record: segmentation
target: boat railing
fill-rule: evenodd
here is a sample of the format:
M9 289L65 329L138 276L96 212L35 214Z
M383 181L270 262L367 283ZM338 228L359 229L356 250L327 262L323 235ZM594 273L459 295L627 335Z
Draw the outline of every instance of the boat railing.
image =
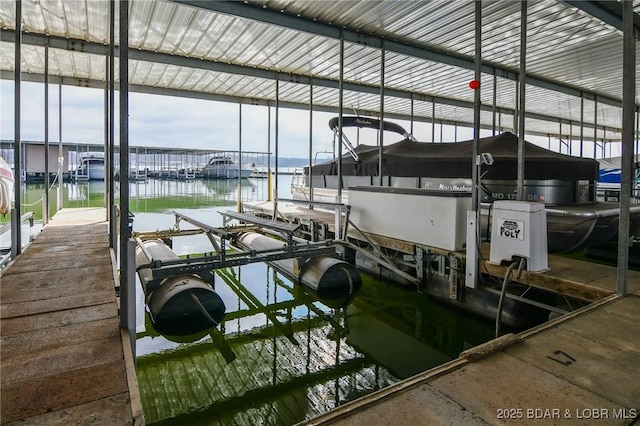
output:
M23 249L27 247L34 239L34 234L33 230L34 226L34 212L27 212L20 217L18 226L27 221L29 222L29 238L27 243L22 246ZM13 258L11 247L0 247L0 272ZM0 237L9 232L11 232L12 227L11 223L0 226ZM15 209L12 209L12 214L15 214Z
M89 180L89 177L88 168L86 173L83 172L85 171L81 171L77 169L74 172L73 176L75 181L80 182L85 182Z
M292 195L296 188L303 188L307 185L306 181L305 172L305 168L295 168L293 174L291 181L290 187L290 191Z

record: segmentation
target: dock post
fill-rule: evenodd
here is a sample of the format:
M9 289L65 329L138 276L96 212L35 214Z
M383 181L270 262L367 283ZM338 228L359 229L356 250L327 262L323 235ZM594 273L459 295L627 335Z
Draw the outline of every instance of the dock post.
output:
M623 2L623 95L622 148L620 198L620 214L619 221L617 263L617 293L622 296L626 296L628 292L627 281L628 277L629 245L630 213L630 200L632 189L631 183L634 179L633 170L634 154L633 150L635 99L636 95L635 80L635 69L636 65L635 50L635 38L633 32L633 5L629 2Z
M14 259L17 257L20 252L17 249L17 247L21 246L21 242L17 239L20 237L20 234L15 232L14 230L19 228L21 225L20 219L16 209L12 207L11 212L11 258Z
M126 277L121 277L120 298L120 327L128 331L132 352L133 359L135 360L136 354L136 294L135 296L136 285L135 268L129 268L125 271L121 271L121 273L126 273ZM135 265L135 253L136 243L133 239L129 239L127 243L128 247L127 254L129 265Z
M15 208L12 211L12 223L17 224L12 229L12 245L11 250L13 259L22 252L21 241L21 226L20 228L21 206L22 163L21 124L21 58L22 36L22 4L21 0L15 1L15 49L14 56L15 60L14 69L14 204Z

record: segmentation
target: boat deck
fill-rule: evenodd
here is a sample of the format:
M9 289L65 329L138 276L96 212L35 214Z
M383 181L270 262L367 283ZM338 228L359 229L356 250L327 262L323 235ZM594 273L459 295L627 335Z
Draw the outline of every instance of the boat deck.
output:
M65 209L57 213L34 241L2 274L0 284L0 341L1 399L0 420L1 424L85 424L118 425L143 423L132 356L128 336L122 334L119 322L112 258L109 247L104 208L90 209Z
M462 353L458 359L367 396L306 422L311 425L337 424L343 425L394 424L429 425L446 424L588 424L635 424L640 417L640 386L637 379L640 365L640 291L623 298L613 296L532 330L516 335L509 335Z

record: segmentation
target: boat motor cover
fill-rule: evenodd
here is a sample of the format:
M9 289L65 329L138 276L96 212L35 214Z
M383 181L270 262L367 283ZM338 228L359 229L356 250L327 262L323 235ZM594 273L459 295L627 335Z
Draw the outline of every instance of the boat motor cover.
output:
M472 140L459 142L443 143L433 143L417 142L406 139L383 147L383 176L414 177L471 178L472 172ZM524 179L533 179L589 180L594 181L598 179L599 165L596 160L565 155L554 152L525 141L524 148L525 163ZM479 139L479 153L490 153L494 159L494 165L482 169L487 172L483 179L488 180L517 180L518 144L518 137L509 132L498 135ZM355 147L359 161L355 161L349 153L342 156L342 175L347 176L374 176L378 174L378 146L362 145ZM337 164L333 160L313 166L312 171L313 175L337 175ZM308 166L304 171L308 173Z

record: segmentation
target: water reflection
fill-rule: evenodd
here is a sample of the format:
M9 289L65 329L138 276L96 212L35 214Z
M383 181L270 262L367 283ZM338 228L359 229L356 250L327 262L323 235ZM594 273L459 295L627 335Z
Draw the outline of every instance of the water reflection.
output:
M257 181L252 179L206 180L201 179L189 180L172 180L149 179L145 181L129 182L130 211L139 212L159 211L177 207L194 208L208 207L214 205L233 205L237 203L239 192L243 201L254 201L266 199L266 188ZM104 206L105 190L104 182L100 181L64 183L65 207L87 207ZM115 181L114 185L116 200L119 196L119 183Z
M217 279L216 288L225 301L228 311L217 335L200 334L176 343L147 327L139 336L139 342L138 376L147 423L211 425L247 424L294 424L456 357L461 351L491 338L491 326L430 302L425 296L377 281L369 276L364 276L363 287L352 297L337 301L324 301L265 265L255 264L227 270L218 276L228 275L256 297L256 303L249 303L222 279Z

